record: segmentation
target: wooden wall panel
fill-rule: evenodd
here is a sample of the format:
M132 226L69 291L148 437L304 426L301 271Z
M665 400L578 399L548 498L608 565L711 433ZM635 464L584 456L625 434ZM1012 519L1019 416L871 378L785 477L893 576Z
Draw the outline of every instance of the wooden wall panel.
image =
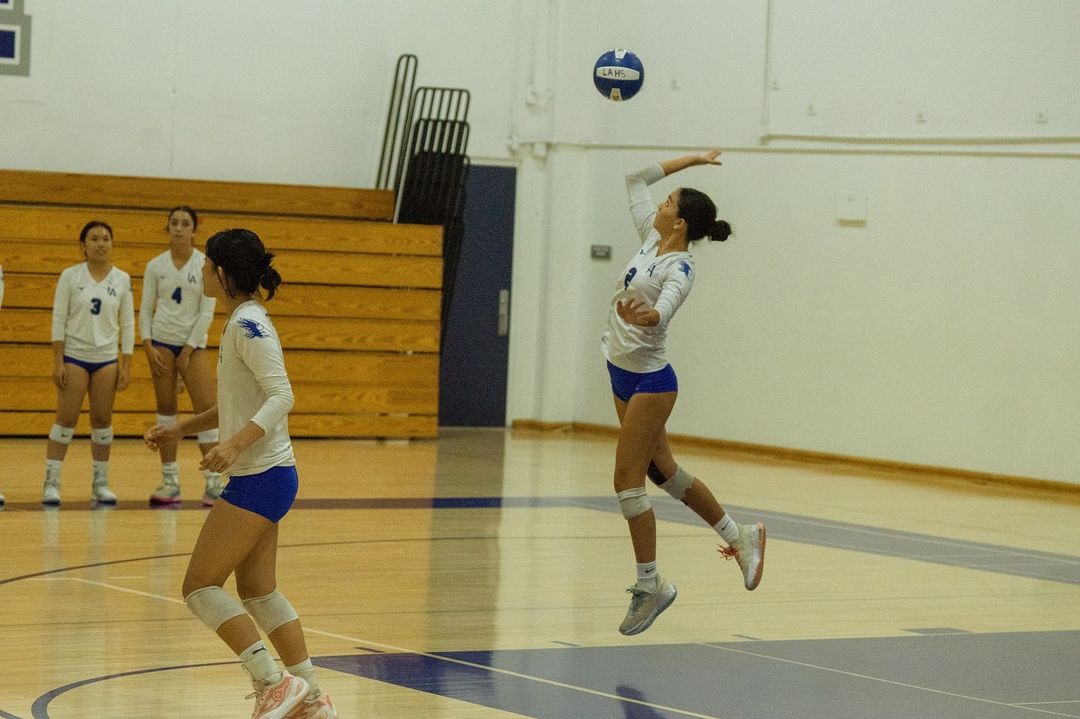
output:
M391 220L394 212L394 194L390 191L366 189L322 187L315 186L151 178L26 171L0 170L1 200L11 203L55 204L95 208L137 208L166 210L176 205L185 204L200 209L228 212Z
M393 223L377 221L364 222L302 217L260 217L208 212L196 207L200 223L195 239L196 245L201 247L210 236L219 231L235 227L251 227L273 250L294 249L422 256L442 256L442 228L438 226ZM163 251L168 247L164 211L50 207L0 204L0 239L19 240L42 240L70 245L77 254L78 235L85 223L94 219L104 220L113 228L117 246L148 245Z

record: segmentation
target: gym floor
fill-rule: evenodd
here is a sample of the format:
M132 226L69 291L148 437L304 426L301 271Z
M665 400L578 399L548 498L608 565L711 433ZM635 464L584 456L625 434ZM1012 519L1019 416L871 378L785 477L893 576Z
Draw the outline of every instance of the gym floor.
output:
M295 442L302 492L281 528L278 583L302 616L311 655L341 717L623 719L764 717L813 719L1080 717L1080 504L1070 495L895 473L863 474L849 468L747 459L674 446L681 464L708 484L737 522L764 521L769 537L763 582L755 592L744 591L737 566L717 553L718 537L688 510L653 487L661 573L678 585L679 597L647 632L631 638L617 633L635 575L630 542L611 489L613 439L492 429L443 430L437 441L401 442L302 440ZM149 510L146 499L159 480L158 460L135 439L115 442L110 476L121 503L112 509L89 504L89 442L77 437L64 467L61 508L47 511L39 504L45 441L0 438L5 470L0 483L8 505L0 514L0 642L7 648L0 686L0 719L239 717L251 713L247 676L227 648L187 611L179 595L187 559L205 515L195 445L181 447L182 507Z

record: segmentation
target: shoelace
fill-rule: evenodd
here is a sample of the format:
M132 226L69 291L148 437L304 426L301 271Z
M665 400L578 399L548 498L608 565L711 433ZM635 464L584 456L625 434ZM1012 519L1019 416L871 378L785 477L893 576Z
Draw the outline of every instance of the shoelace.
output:
M718 552L721 553L725 560L738 559L739 551L735 546L722 547L718 545Z
M630 610L635 611L645 600L649 593L644 590L639 589L635 587L631 587L626 590L627 592L632 594L632 598Z

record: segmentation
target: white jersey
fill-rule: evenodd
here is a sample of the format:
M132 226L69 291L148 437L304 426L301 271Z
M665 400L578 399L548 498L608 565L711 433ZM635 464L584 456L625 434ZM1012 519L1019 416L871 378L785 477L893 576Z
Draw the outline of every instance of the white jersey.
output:
M615 366L628 371L643 373L662 369L668 364L665 352L666 327L691 290L694 277L694 260L689 252L669 252L657 256L661 236L653 227L656 207L647 186L665 177L660 165L653 165L626 177L631 214L642 241L641 249L628 263L616 286L611 301L607 327L601 342L605 358ZM660 316L658 326L648 327L627 324L616 312L616 302L621 301L625 304L630 299L643 300L646 306L657 310Z
M53 342L64 341L64 355L86 362L107 362L118 358L118 341L123 354L131 356L134 346L134 316L130 274L114 266L100 283L91 276L87 262L64 269L57 283L53 305L51 338Z
M153 258L147 265L144 274L139 320L141 341L151 339L166 344L178 346L189 345L199 350L207 346L208 330L213 318L215 299L203 296L203 280L202 271L206 255L194 249L186 264L178 270L172 259L171 252L167 251Z
M240 305L229 318L224 328L220 344L217 380L219 425L222 441L232 437L251 420L265 430L265 435L237 457L227 474L234 475L251 475L278 466L295 464L288 428L287 416L294 403L293 394L286 370L279 338L266 310L259 302L252 300Z

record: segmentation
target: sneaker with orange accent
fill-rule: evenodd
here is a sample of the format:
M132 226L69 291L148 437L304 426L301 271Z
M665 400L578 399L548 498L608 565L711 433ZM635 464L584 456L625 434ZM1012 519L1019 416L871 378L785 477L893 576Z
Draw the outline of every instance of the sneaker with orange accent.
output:
M169 474L164 474L161 485L152 493L149 499L150 504L155 506L162 505L177 504L182 501L181 492L177 476Z
M766 538L766 529L763 523L759 522L754 525L739 525L739 538L731 546L719 549L720 553L727 559L736 559L744 577L744 585L747 590L754 590L760 582L763 573Z
M255 691L246 698L256 698L255 707L251 719L284 719L301 704L309 692L309 684L303 679L284 672L282 678L277 684L265 687L258 683L253 684Z
M329 696L324 693L314 700L301 702L301 704L288 715L286 719L337 719L337 713Z

